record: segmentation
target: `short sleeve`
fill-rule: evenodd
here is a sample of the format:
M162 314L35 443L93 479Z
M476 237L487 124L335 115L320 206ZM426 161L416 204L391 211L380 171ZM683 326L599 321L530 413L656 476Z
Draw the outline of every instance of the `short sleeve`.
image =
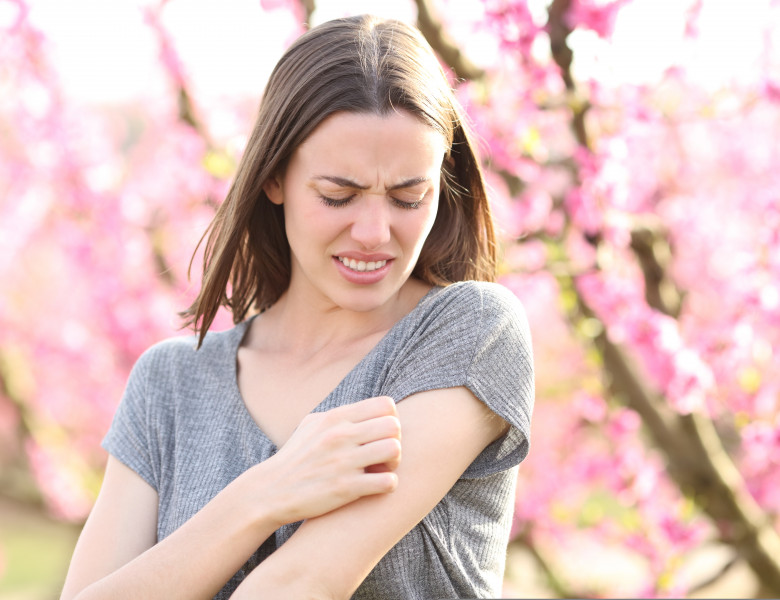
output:
M462 386L467 388L492 411L510 425L509 431L485 449L464 473L463 478L483 477L515 466L525 458L529 450L530 422L534 400L534 378L530 334L525 313L519 300L507 289L497 284L464 282L444 288L434 299L430 311L403 347L398 349L391 365L384 392L398 401L418 392Z
M149 350L141 356L132 369L123 395L108 432L101 443L102 447L113 456L132 469L154 488L159 491L158 479L153 465L150 426L152 421L149 410L150 400L148 393L150 372L152 360L152 350Z

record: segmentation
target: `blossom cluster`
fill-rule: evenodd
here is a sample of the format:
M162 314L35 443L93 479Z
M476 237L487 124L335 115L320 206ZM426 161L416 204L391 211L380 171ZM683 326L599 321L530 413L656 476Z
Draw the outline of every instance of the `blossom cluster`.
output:
M668 477L665 450L654 446L639 416L615 393L596 340L604 338L626 354L642 383L675 415L694 413L715 423L747 489L772 523L780 512L780 172L780 95L771 32L766 32L766 73L754 82L704 91L684 69L672 65L654 85L614 85L597 80L568 82L550 47L553 22L526 0L483 0L476 20L461 28L494 38L499 49L481 80L459 83L457 90L480 144L502 247L501 281L523 301L532 327L537 378L537 399L529 459L520 468L514 525L515 543L530 545L562 574L570 592L606 596L659 596L681 594L693 583L685 574L686 556L717 539L718 526ZM84 106L67 95L50 60L47 36L31 22L25 0L6 0L0 18L0 91L0 129L0 467L21 447L51 512L65 519L83 520L95 496L105 455L99 448L133 363L148 345L180 332L176 312L189 306L199 279L200 258L194 259L191 283L186 276L191 254L228 187L257 99L203 110L189 83L196 66L177 50L176 35L165 26L166 1L139 11L137 24L154 35L160 49L159 76L167 80L169 94L131 105ZM608 44L631 1L572 0L557 26L590 31ZM565 550L584 545L608 550L625 559L629 581L566 571ZM688 18L684 34L696 45L707 1L680 3ZM262 0L262 10L292 13L290 37L300 32L301 2L289 0ZM654 271L640 260L633 243L638 233L648 233ZM648 301L653 290L671 302ZM230 315L221 314L216 327L228 324Z

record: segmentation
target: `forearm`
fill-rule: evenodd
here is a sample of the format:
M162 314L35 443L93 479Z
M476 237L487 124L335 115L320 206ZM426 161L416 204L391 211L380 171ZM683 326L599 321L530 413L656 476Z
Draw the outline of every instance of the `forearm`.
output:
M77 544L61 600L111 598L153 598L176 599L213 597L263 542L282 525L328 513L362 496L386 494L395 488L397 480L394 472L374 472L371 466L384 465L384 471L393 471L400 458L400 427L392 399L379 397L305 417L292 436L274 456L250 468L230 484L189 521L160 543L155 544L158 497L156 491L134 471L110 456L103 487Z
M84 600L136 598L173 600L180 599L212 598L239 569L257 548L279 525L262 506L253 506L246 500L251 497L247 490L247 483L239 478L219 494L191 519L169 536L109 575L91 584L74 597L78 600ZM64 592L63 599L72 597Z
M504 420L489 418L491 412L464 387L424 392L403 401L398 409L403 429L403 458L396 472L400 482L393 493L363 498L316 518L307 519L290 539L249 574L233 596L236 600L302 598L313 600L348 600L383 556L427 514L436 506L480 452L506 430Z
M348 600L381 557L437 503L437 497L417 494L410 486L401 486L392 494L362 498L329 514L307 520L295 534L279 549L254 569L234 593L231 600L285 600L289 598L304 598L308 600ZM392 510L393 516L382 522L376 521L376 514L390 514ZM401 498L409 512L398 510L397 498ZM360 537L360 543L354 543L353 537Z
M253 570L232 597L238 600L256 599L273 600L288 598L305 598L313 600L348 600L383 556L427 514L434 508L483 449L505 431L507 425L500 419L487 418L492 413L465 388L451 388L420 393L403 401L398 407L403 429L403 458L397 470L398 485L393 493L362 498L322 516L306 520L285 544ZM452 440L459 440L453 447Z
M231 600L285 600L294 599L317 600L347 600L352 594L343 594L334 588L329 588L326 581L313 577L309 577L306 565L299 564L294 567L287 565L277 565L271 570L261 569L265 563L262 563L250 573L231 596Z

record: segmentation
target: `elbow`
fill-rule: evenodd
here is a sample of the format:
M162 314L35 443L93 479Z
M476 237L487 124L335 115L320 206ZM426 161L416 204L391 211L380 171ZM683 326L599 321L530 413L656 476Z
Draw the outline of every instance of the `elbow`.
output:
M105 587L100 585L101 581L97 581L76 589L71 586L66 585L61 593L59 600L105 600L109 598L117 599L116 593L112 593L106 590ZM101 591L101 586L105 589Z
M93 593L90 586L80 591L69 594L64 593L61 595L59 600L100 600L101 596L97 595Z

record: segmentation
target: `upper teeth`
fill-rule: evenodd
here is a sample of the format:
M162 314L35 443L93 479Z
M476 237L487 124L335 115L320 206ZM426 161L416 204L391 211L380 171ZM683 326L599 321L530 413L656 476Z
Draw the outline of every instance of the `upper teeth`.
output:
M362 261L358 261L344 257L339 256L338 260L351 269L358 271L372 271L384 267L388 260L374 261L368 262Z

